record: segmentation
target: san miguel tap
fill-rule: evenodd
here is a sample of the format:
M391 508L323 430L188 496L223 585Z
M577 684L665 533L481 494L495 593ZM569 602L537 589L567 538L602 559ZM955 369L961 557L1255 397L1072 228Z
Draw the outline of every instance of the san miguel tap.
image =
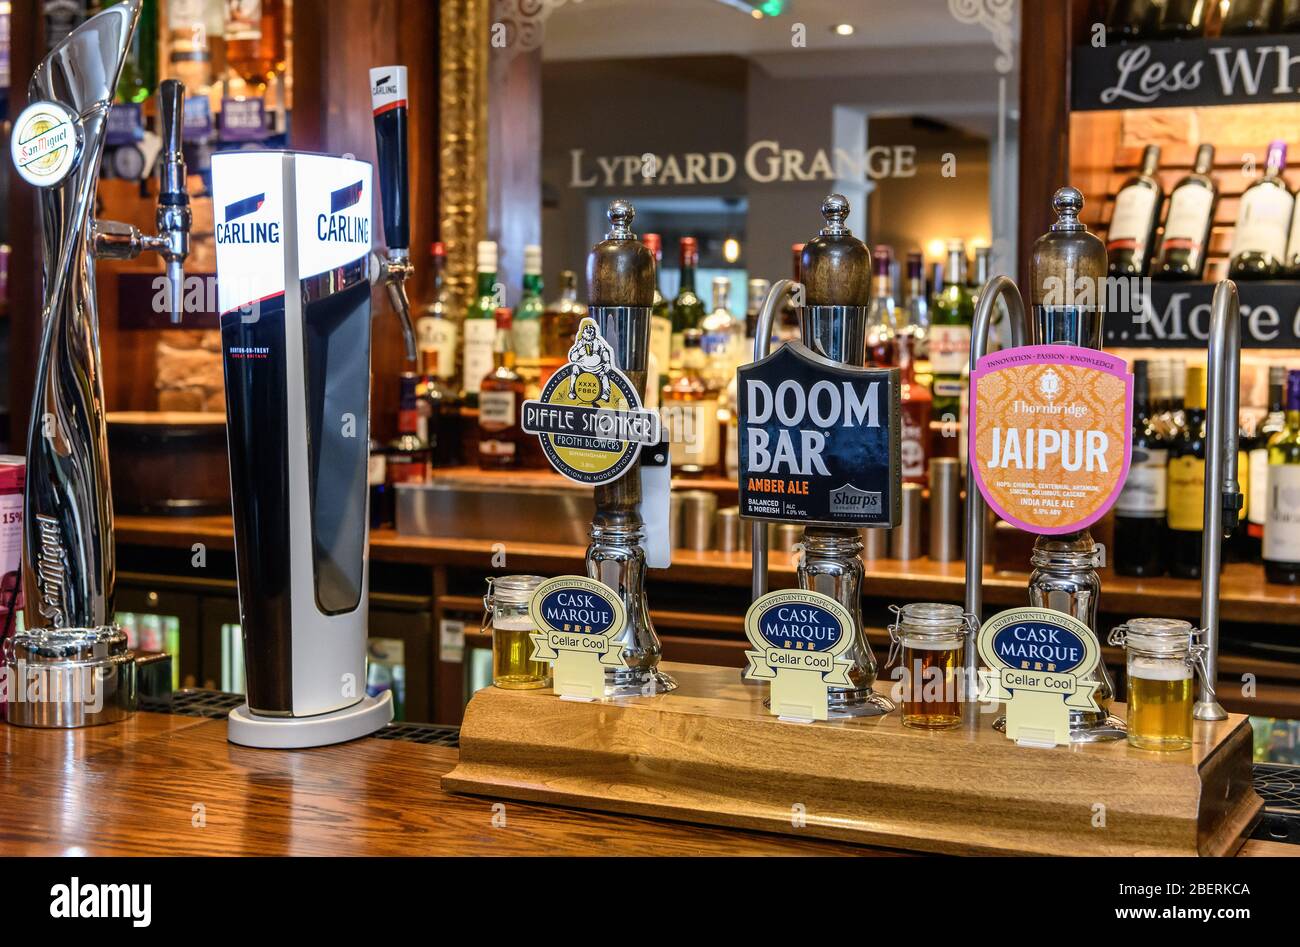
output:
M9 721L20 725L66 728L120 720L135 707L134 657L114 619L114 541L94 269L95 258L131 259L146 251L158 252L165 261L172 321L180 321L184 262L189 250L190 209L180 145L184 87L173 79L163 83L159 100L162 140L157 234L143 234L133 226L92 219L110 108L143 1L128 0L96 14L59 41L36 69L29 86L29 104L14 125L10 149L20 177L40 189L44 288L41 338L27 447L23 571L26 630L5 642L3 660L19 672L6 709Z
M651 620L645 593L645 526L640 511L642 495L640 469L636 465L613 481L595 487L595 507L585 565L588 577L601 582L621 598L627 614L626 630L613 642L619 647L624 666L606 669L606 692L618 697L672 690L677 684L658 668L662 649ZM599 335L612 349L614 366L622 371L641 398L645 393L650 322L656 284L655 255L638 240L631 227L636 212L629 202L615 199L608 207L609 230L604 240L594 245L587 260L588 316L595 321Z
M1084 196L1074 187L1062 187L1052 198L1057 219L1048 232L1035 241L1030 260L1031 304L1028 338L1029 345L1064 345L1101 350L1106 295L1107 257L1103 242L1088 231L1080 219ZM1077 532L1037 536L1031 560L1034 567L1029 582L1030 606L1050 608L1073 616L1097 633L1097 609L1101 586L1097 572L1104 564L1104 551L1085 529ZM1116 692L1103 662L1098 662L1094 671L1082 679L1098 682L1094 697L1101 711L1070 710L1070 737L1072 742L1093 742L1124 738L1123 722L1107 713Z
M225 376L235 546L248 701L229 715L228 736L233 743L264 747L306 747L340 742L373 732L392 720L391 694L365 695L368 603L368 466L371 331L372 167L350 158L288 152L244 152L214 155L212 162L218 289ZM380 182L384 207L390 245L398 242L408 216L403 162L387 161L381 140Z

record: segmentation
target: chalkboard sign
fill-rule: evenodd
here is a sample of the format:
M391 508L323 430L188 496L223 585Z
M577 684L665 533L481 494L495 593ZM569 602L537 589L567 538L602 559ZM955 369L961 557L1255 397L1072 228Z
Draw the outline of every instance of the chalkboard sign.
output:
M1108 347L1205 349L1209 338L1211 305L1215 284L1153 281L1144 280L1145 291L1108 301L1104 324L1104 344ZM1300 281L1242 281L1237 283L1241 317L1241 340L1243 348L1300 348Z
M792 341L761 361L739 368L737 391L739 414L739 501L743 518L844 527L894 526L898 521L901 489L899 405L900 394L898 369L856 369L820 356Z

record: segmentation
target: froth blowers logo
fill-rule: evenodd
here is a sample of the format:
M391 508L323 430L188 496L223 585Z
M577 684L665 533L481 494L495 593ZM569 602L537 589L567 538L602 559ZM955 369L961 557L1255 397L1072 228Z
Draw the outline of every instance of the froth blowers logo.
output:
M16 168L25 181L37 187L51 187L63 181L75 165L80 153L80 136L75 114L56 102L35 102L25 108L16 121L11 139L11 156Z
M347 215L340 213L359 204L363 193L363 182L359 180L354 183L333 191L330 196L330 212L319 214L317 221L317 238L324 242L355 243L370 245L370 231L368 218Z
M242 221L241 219L256 213L265 205L266 193L260 193L229 204L225 207L224 221L216 226L216 239L218 244L279 244L281 237L281 227L279 221Z

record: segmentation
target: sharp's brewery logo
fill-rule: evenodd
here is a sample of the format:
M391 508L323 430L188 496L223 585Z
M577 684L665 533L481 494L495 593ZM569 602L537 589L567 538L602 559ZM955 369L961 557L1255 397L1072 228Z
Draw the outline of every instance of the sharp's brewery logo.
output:
M257 244L270 245L279 244L281 237L281 224L277 221L246 221L242 219L258 212L265 203L266 193L260 193L226 205L223 221L216 226L216 239L219 244Z
M369 220L364 217L350 216L341 213L360 202L363 191L363 181L359 181L334 191L330 194L330 214L319 214L317 221L317 238L323 242L354 243L370 244Z
M654 412L643 410L637 390L617 366L614 351L601 334L594 319L583 318L569 353L569 362L550 377L539 399L524 402L522 425L524 431L539 436L542 448L552 466L570 480L589 485L608 483L625 473L635 462L643 445L656 445L660 437L660 417Z

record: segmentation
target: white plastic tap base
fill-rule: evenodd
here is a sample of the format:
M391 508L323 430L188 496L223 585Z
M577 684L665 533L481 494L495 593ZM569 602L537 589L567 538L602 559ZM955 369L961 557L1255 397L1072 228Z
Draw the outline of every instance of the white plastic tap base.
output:
M377 697L367 696L352 706L330 713L307 717L278 717L260 716L251 712L246 704L230 711L228 718L228 741L242 746L279 749L316 747L344 742L374 733L393 720L392 694L386 691Z

